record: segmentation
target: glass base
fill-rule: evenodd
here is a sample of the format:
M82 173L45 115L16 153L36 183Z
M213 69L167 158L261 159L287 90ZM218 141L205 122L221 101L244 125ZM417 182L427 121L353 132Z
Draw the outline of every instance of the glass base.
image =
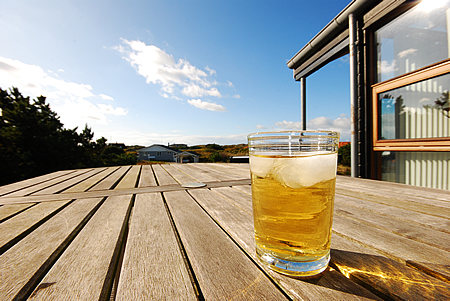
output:
M275 257L271 254L263 252L257 248L256 250L258 259L265 265L271 269L279 273L287 275L293 277L309 277L317 275L323 272L328 266L330 259L330 251L326 255L317 259L313 261L289 261Z

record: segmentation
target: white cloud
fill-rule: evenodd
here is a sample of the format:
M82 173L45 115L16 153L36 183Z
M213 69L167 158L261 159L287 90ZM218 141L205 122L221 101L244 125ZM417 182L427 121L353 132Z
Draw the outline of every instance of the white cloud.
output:
M45 96L52 109L60 116L62 122L66 128L83 127L85 123L96 123L107 124L108 115L126 115L128 110L118 107L115 108L109 105L95 103L90 100L100 99L109 100L113 98L103 94L96 95L91 92L93 88L89 85L70 82L52 76L53 73L45 72L40 66L26 64L16 60L0 57L0 88L7 89L13 87L17 87L23 96L29 96L33 99L41 95Z
M177 143L191 145L202 145L212 143L216 143L221 145L232 144L241 144L247 142L247 133L221 136L216 135L212 136L188 135L182 133L174 132L164 134L156 133L146 133L138 131L115 131L101 132L101 130L96 130L95 133L99 137L104 136L111 142L117 142L124 143L127 145L136 145L149 146L153 144L160 144L165 145Z
M256 128L259 129L266 129L266 127L262 125L257 125Z
M113 97L103 94L99 94L99 96L101 99L108 100L112 100L110 101L114 100Z
M207 65L205 68L209 73L211 75L216 75L216 71L212 69L210 69Z
M221 105L213 103L207 102L205 102L200 99L191 99L193 100L188 100L188 103L191 105L204 110L215 111L222 112L227 111L227 109Z
M217 73L207 66L204 71L190 64L190 62L184 59L175 60L172 55L153 45L147 45L139 40L129 41L122 38L123 44L114 48L123 55L123 56L137 71L142 76L146 79L147 83L160 84L164 97L176 97L179 93L189 97L198 97L207 96L222 97L218 89L213 87L218 84L215 80L209 78Z
M197 97L210 96L221 97L221 95L219 91L215 88L207 89L205 89L195 84L189 84L184 87L182 91L183 94L190 97Z
M402 51L398 53L398 57L402 58L406 56L411 54L415 54L418 50L413 48L409 48L409 49Z
M381 72L383 74L388 74L393 72L399 69L396 66L396 61L394 60L390 62L384 60L384 61L379 62L378 68Z
M344 114L342 114L339 118L333 119L326 117L319 117L312 119L307 122L307 130L329 130L336 131L340 132L341 136L340 141L346 141L350 140L351 121L350 117L349 117ZM283 121L281 122L277 122L276 126L282 129L289 130L302 130L302 122Z

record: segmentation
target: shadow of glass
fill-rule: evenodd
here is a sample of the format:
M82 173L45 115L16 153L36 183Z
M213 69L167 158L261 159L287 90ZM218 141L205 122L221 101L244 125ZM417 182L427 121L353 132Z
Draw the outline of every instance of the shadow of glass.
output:
M372 255L335 249L332 248L330 265L341 273L346 277L364 287L383 299L406 300L418 299L427 300L450 300L450 284L435 278L415 269L398 262L389 258L377 255ZM320 285L320 279L316 284Z

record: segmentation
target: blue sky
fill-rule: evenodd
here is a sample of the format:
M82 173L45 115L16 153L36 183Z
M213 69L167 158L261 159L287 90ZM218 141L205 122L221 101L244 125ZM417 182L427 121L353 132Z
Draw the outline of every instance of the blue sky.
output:
M300 84L293 79L293 71L286 66L287 62L334 17L347 6L350 0L281 1L189 0L129 1L3 0L0 5L0 88L5 89L15 86L26 96L45 95L52 108L60 117L65 127L83 129L86 123L93 130L96 139L103 136L110 142L141 145L183 143L190 145L211 143L226 144L246 143L246 136L254 131L300 129ZM349 65L347 56L326 66L307 79L307 109L308 129L333 129L341 132L341 141L350 141Z

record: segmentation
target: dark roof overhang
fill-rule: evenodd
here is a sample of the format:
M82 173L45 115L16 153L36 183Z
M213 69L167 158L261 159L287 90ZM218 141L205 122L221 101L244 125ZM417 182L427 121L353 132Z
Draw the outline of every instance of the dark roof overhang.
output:
M338 58L348 53L348 48L349 42L348 35L348 18L350 14L358 16L364 13L382 1L376 0L354 0L345 8L330 22L287 63L288 67L294 70L294 78L298 81L301 77L305 77L316 71L329 62Z

